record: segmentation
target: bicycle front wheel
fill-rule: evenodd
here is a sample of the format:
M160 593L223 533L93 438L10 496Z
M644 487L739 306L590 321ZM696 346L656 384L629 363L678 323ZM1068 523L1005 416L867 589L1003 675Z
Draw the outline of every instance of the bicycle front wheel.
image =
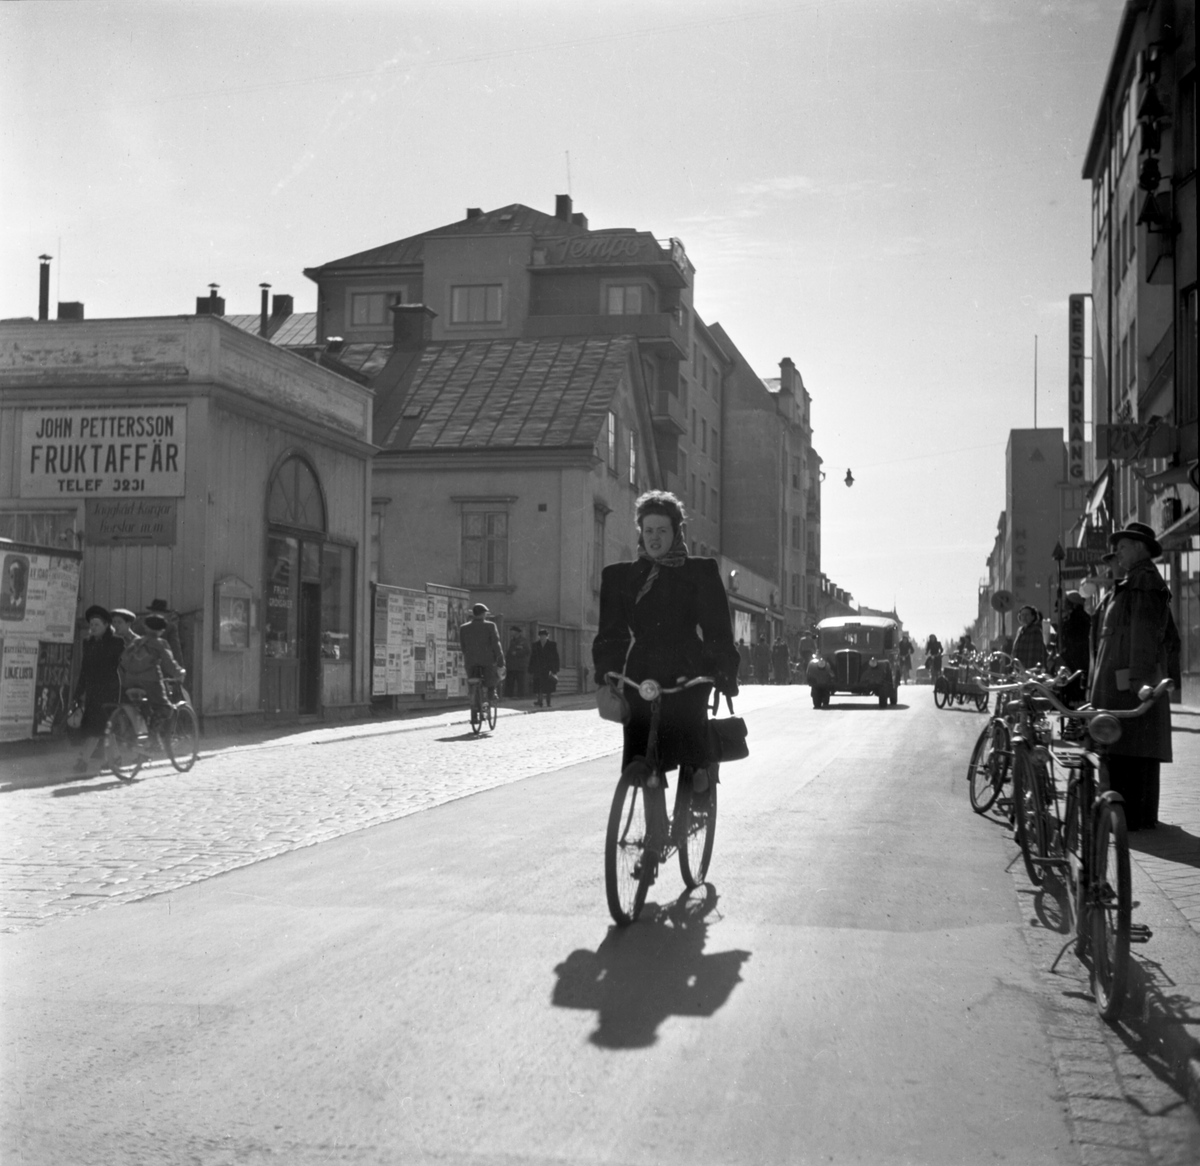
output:
M1008 772L1010 752L1009 736L1007 726L1001 721L993 720L983 729L973 749L967 771L970 798L973 809L980 814L987 812L996 801Z
M644 904L650 881L649 862L642 863L647 832L646 805L643 790L622 775L614 794L606 833L605 852L605 879L608 907L616 924L623 926L630 924L637 918Z
M187 772L192 768L198 756L198 746L199 732L198 721L194 711L189 705L181 705L173 710L166 735L166 744L168 755L175 769L180 772Z
M1119 1013L1124 1000L1128 981L1132 899L1129 851L1124 808L1119 802L1105 801L1098 807L1092 841L1092 868L1088 898L1091 956L1091 978L1097 1007L1104 1020L1114 1020Z
M712 856L717 814L717 783L711 779L708 788L701 794L694 793L690 779L686 780L681 776L677 788L674 819L681 876L686 886L692 889L704 883Z
M119 705L110 715L106 728L106 758L108 766L116 777L123 781L133 781L146 758L139 747L138 734L132 718L127 708Z
M934 698L935 706L940 709L945 707L948 703L950 698L949 692L941 678L938 678L934 686Z
M1013 761L1013 792L1016 835L1029 880L1037 886L1044 881L1044 870L1037 860L1046 855L1047 841L1045 836L1046 818L1044 810L1041 785L1026 748L1017 748Z

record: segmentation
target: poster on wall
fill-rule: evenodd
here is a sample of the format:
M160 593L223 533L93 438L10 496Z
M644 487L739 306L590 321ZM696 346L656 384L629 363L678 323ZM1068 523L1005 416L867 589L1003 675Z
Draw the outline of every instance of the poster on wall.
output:
M63 727L70 704L73 643L42 642L38 645L33 735L45 735Z
M0 545L0 635L69 643L73 641L82 554L6 541Z
M446 598L445 617L445 688L449 696L466 696L468 689L458 634L459 628L471 618L471 596L468 590L442 585L427 583L426 590L430 595Z
M35 709L35 695L39 645L38 640L6 637L0 647L0 740L16 740L31 737Z

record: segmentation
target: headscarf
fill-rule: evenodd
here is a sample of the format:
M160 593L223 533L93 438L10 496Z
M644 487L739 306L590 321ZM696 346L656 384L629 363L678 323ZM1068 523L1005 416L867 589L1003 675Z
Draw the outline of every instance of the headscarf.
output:
M658 559L651 559L639 535L638 558L652 562L652 567L635 598L635 605L648 593L658 576L661 567L678 568L688 559L687 547L681 528L676 531L673 543L666 553Z

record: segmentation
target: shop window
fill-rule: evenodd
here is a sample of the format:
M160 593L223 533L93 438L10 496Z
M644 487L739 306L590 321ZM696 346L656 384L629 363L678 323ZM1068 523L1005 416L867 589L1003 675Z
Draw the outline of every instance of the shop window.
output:
M508 512L486 511L468 511L463 514L462 542L463 586L506 586L508 582Z
M451 322L456 324L475 323L491 323L500 322L502 318L502 286L498 284L491 285L462 285L453 287L451 295Z
M265 639L265 655L271 658L286 658L296 656L298 611L296 597L296 582L299 570L299 543L296 538L275 534L268 536L267 548Z
M65 510L0 511L0 537L23 543L31 543L39 546L75 549L77 541L76 534L77 510L73 509Z
M275 477L269 496L268 517L272 523L324 531L326 525L325 508L318 481L311 467L301 457L291 457L284 462Z
M354 552L352 548L326 544L321 551L321 658L326 663L338 662L347 663L353 659L354 581Z

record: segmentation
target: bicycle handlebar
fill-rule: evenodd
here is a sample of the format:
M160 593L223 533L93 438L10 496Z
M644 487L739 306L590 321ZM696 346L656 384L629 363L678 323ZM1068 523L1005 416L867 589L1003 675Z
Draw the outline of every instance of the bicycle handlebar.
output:
M1048 687L1036 681L1026 681L1027 685L1040 691L1060 715L1075 719L1090 720L1099 716L1109 716L1120 719L1131 719L1145 714L1162 695L1174 688L1173 681L1168 678L1161 681L1152 689L1146 686L1139 690L1139 697L1144 693L1148 694L1141 699L1137 709L1116 710L1089 708L1071 709L1063 705Z
M637 690L645 701L652 701L665 694L674 694L701 684L715 684L715 678L708 676L699 676L691 679L679 678L682 682L671 688L663 687L660 682L650 679L638 682L621 673L611 671L606 673L606 679L612 682L622 682Z

